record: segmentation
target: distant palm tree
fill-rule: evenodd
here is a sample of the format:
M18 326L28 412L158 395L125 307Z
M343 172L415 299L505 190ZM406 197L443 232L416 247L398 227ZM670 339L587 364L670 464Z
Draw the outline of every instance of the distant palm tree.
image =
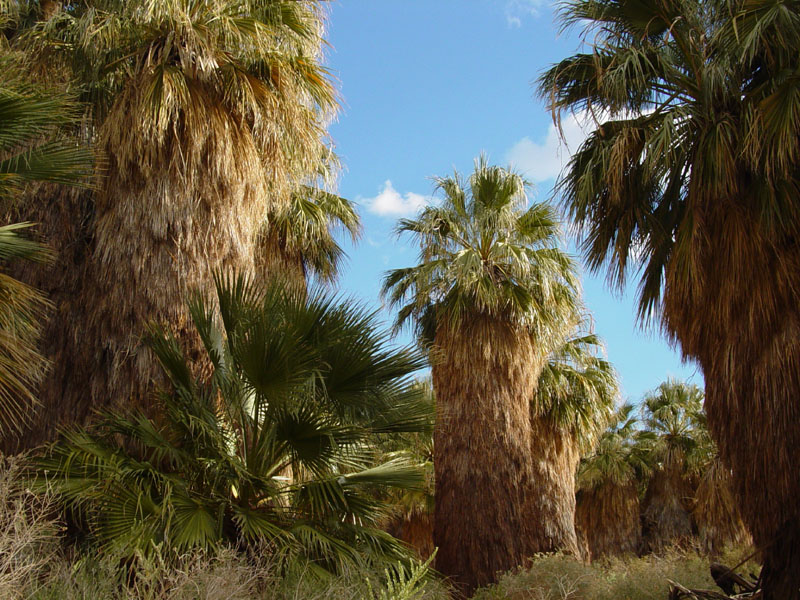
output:
M696 484L694 480L699 468L707 458L707 448L702 442L704 431L699 425L701 419L703 392L697 386L674 380L669 380L645 396L643 404L643 419L646 429L652 433L649 450L654 470L646 491L643 507L644 541L648 550L659 551L674 544L690 542L692 535L692 526L690 517Z
M22 203L21 197L26 186L43 182L53 182L72 185L84 183L91 170L91 155L63 138L61 128L72 125L77 116L76 106L64 95L27 82L21 72L19 57L0 51L0 163L0 201L3 213ZM37 402L38 386L48 366L47 360L39 353L38 344L43 322L51 306L39 291L13 277L9 271L19 261L47 262L53 257L47 248L23 234L31 222L0 226L0 439L22 432L31 419L31 410Z
M311 568L337 572L344 566L396 561L408 557L400 544L378 527L389 509L377 493L388 488L420 489L423 482L421 469L400 455L383 462L376 443L384 436L429 430L432 418L431 407L410 376L426 362L417 350L387 349L388 333L377 330L375 317L351 302L339 303L319 293L295 294L276 285L260 286L242 277L217 277L214 303L196 293L188 308L212 369L209 377L192 377L194 357L187 357L176 337L155 326L146 341L170 381L170 389L159 393L159 418L108 412L94 428L70 430L36 466L42 483L80 511L104 550L150 555L158 546L177 553L193 547L212 548L224 543L248 546L267 541L277 561L298 557L310 561Z
M40 19L22 28L11 43L36 59L35 70L79 88L88 108L82 137L97 148L103 168L98 192L82 199L64 198L60 190L41 196L27 208L33 216L40 216L66 263L55 268L71 275L51 294L66 296L52 325L54 371L44 386L42 418L29 442L45 440L61 423L86 422L93 408L117 405L148 406L151 379L161 377L158 366L140 340L148 320L165 321L185 333L184 342L197 348L197 341L190 338L184 300L189 290L199 288L210 294L213 287L209 274L218 268L246 271L255 269L258 235L270 212L289 207L292 193L315 177L326 142L326 125L337 104L331 78L320 63L324 12L317 1L271 0L97 0L61 2L44 15L33 0L25 4Z
M436 568L462 586L465 593L494 580L497 573L520 565L530 556L531 518L527 511L531 482L530 458L531 448L530 403L554 336L562 336L574 324L578 297L576 272L570 257L557 248L559 225L555 212L546 204L527 205L526 181L513 171L489 165L483 156L467 180L457 174L437 180L437 188L444 193L440 205L427 206L415 220L401 220L398 231L412 233L420 243L419 265L390 272L384 281L384 293L392 305L399 305L398 326L412 318L422 341L429 346L437 408L437 420L434 435L436 498L434 541L438 549Z
M577 474L577 494L576 527L585 560L638 553L640 548L641 536L639 490L641 483L651 473L650 454L642 444L643 439L652 440L652 433L637 429L638 421L634 414L635 408L632 404L625 404L618 409L608 427L599 438L595 448L581 459Z
M640 316L657 316L672 339L679 343L685 356L700 363L705 376L709 426L742 505L744 518L764 556L764 598L800 599L800 505L797 501L800 462L800 328L800 253L796 241L800 232L800 204L797 200L800 133L800 84L794 75L800 63L800 6L789 0L642 0L576 0L564 5L564 22L586 27L591 49L557 63L542 76L539 89L557 115L576 110L598 119L598 128L575 153L557 189L583 233L585 255L593 269L607 263L612 281L623 283L631 269L640 274Z
M533 530L532 551L538 552L569 551L578 556L579 550L575 526L575 473L582 453L587 452L610 419L618 392L616 374L611 364L599 355L602 345L597 335L578 335L564 341L549 357L539 377L531 408L532 448L531 452L532 490L529 499L529 516Z

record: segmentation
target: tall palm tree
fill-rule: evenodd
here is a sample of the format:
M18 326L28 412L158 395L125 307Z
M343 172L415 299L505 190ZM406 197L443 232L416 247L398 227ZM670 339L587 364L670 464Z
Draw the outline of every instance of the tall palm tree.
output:
M764 598L800 599L800 506L797 502L800 461L800 372L799 255L796 241L800 219L797 199L800 120L796 49L800 40L800 7L787 0L646 0L634 3L621 0L574 0L565 6L564 23L586 25L592 47L551 67L540 80L540 90L557 115L567 111L586 111L602 122L572 158L558 188L571 214L583 231L586 257L595 269L607 262L612 279L622 284L631 269L641 267L640 316L656 316L686 357L700 363L706 379L706 404L709 426L742 505L744 519L764 553Z
M316 569L338 570L345 565L396 561L406 556L400 544L377 527L388 510L376 492L389 488L414 489L422 486L422 470L401 456L382 461L376 442L388 435L429 430L433 412L411 377L426 361L418 351L387 348L388 332L377 330L375 316L351 302L340 303L319 293L296 294L276 285L260 286L244 277L217 277L213 304L198 292L189 304L189 311L212 369L211 376L192 377L194 357L186 356L176 337L155 325L146 340L169 379L171 389L161 391L158 420L140 413L129 416L109 412L93 429L73 429L36 464L41 483L81 512L103 549L148 555L158 547L180 552L193 547L212 548L224 542L246 546L266 541L278 559L300 556ZM290 466L292 477L282 475Z
M72 185L85 183L91 169L91 154L62 138L62 129L73 124L77 116L76 106L67 96L30 83L23 77L18 57L0 49L0 172L0 203L4 212L19 204L25 187L40 182L53 182ZM23 234L31 223L18 223L0 227L0 439L22 432L31 417L31 410L37 402L37 388L48 366L47 360L39 353L38 343L43 321L51 307L42 293L12 276L19 262L48 262L52 256L47 248ZM6 12L0 10L0 25Z
M576 526L583 555L586 560L637 553L640 548L641 536L639 490L640 483L650 472L649 454L641 445L642 438L650 438L649 432L637 430L638 421L634 413L635 407L631 404L625 404L616 411L612 421L600 437L594 449L581 459L576 478L578 491L577 497Z
M468 179L457 174L435 180L443 195L440 205L427 206L415 220L401 220L397 231L414 234L420 244L419 265L390 272L384 282L384 293L392 305L399 305L398 326L411 319L430 351L437 410L434 438L436 495L434 541L438 549L436 568L462 586L464 593L495 580L496 573L521 565L529 555L531 520L526 508L531 486L530 454L531 450L530 403L554 335L561 335L573 325L578 301L577 280L572 260L557 247L559 224L554 211L546 204L527 205L527 182L515 172L491 165L481 156Z
M88 106L85 125L79 132L87 143L94 144L102 160L97 193L79 198L66 197L58 190L27 206L30 212L41 215L48 233L54 236L66 262L55 269L70 276L50 293L66 297L53 321L50 354L57 366L43 389L44 408L37 432L26 441L42 441L61 423L84 422L93 408L115 404L147 406L151 379L162 377L154 359L140 341L149 320L166 321L182 334L184 342L200 350L190 331L184 299L190 289L212 290L210 273L219 268L247 271L254 268L258 235L271 210L288 205L297 186L314 178L325 143L325 126L337 103L331 81L320 61L324 14L317 1L258 0L90 0L64 3L18 34L14 44L39 59L37 66L48 77L79 87Z
M578 334L564 341L549 357L539 377L535 394L531 403L531 445L532 492L529 499L529 516L533 530L532 551L538 552L569 551L578 556L579 548L575 527L576 507L575 473L582 453L588 451L611 417L618 389L615 371L609 362L600 356L601 340L594 334Z

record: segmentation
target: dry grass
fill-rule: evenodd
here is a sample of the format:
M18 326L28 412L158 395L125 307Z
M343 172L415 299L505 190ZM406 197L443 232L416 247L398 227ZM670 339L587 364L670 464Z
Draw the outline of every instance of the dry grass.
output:
M51 517L53 506L47 496L36 496L26 489L19 475L21 464L19 460L0 458L0 598L13 599L25 597L23 591L33 585L48 568L59 552L57 543L59 526Z
M696 554L673 551L659 557L654 556L622 560L599 561L589 565L564 555L548 555L537 558L528 569L503 576L497 585L481 590L474 596L475 600L664 600L668 594L668 579L677 581L691 588L716 589L709 572L709 560ZM738 563L745 551L740 551L723 557L731 565ZM746 565L741 570L746 573L751 565Z

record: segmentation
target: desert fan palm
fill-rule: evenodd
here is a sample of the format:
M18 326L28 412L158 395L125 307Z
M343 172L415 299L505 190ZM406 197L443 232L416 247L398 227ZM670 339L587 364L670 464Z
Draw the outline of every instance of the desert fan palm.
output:
M467 179L458 174L436 180L442 202L427 207L414 219L400 221L398 232L412 234L421 245L418 265L393 271L385 278L384 291L390 303L399 307L398 325L411 320L430 353L437 406L437 421L434 436L436 495L434 541L438 548L436 568L462 585L464 592L494 580L495 574L521 564L531 553L530 518L526 507L530 489L530 402L555 333L569 330L576 320L577 281L572 260L558 248L559 223L554 211L545 204L527 204L527 182L513 171L490 165L482 156Z
M639 492L640 482L649 477L651 470L649 443L653 435L637 428L638 421L634 413L635 407L631 404L625 404L617 409L609 426L600 436L594 449L581 459L576 478L577 489L576 528L584 558L588 560L636 553L640 550L641 536Z
M731 469L735 493L757 544L765 547L764 598L800 598L800 511L798 504L800 393L797 298L799 284L797 174L800 121L800 84L797 79L800 12L797 3L784 0L644 0L574 0L564 6L564 22L586 26L590 48L553 66L540 79L540 91L557 115L569 110L595 116L599 126L574 155L558 187L570 213L582 230L586 258L595 269L607 262L611 281L623 284L631 270L640 273L640 316L656 316L687 358L697 360L705 373L708 423L726 468Z
M64 261L53 273L39 273L42 284L55 280L49 294L64 299L51 325L49 354L57 367L43 386L44 412L32 441L44 439L61 423L86 422L92 406L147 405L150 380L160 377L158 366L140 340L149 319L169 323L178 331L189 332L184 297L195 288L210 294L214 286L208 273L216 269L254 270L259 234L272 209L289 206L292 191L315 180L326 145L325 127L337 104L331 79L320 63L324 15L317 1L168 0L146 1L93 0L62 3L17 34L12 44L36 59L34 67L43 76L79 89L87 107L85 122L77 133L84 143L94 143L102 159L97 192L81 198L67 197L59 188L28 203L22 215L41 220ZM183 343L198 345L187 333Z
M533 483L536 493L531 495L529 513L536 531L536 550L540 552L569 551L577 555L580 550L575 526L576 508L575 472L582 454L592 447L596 439L610 419L618 393L617 376L612 366L602 355L602 343L597 335L583 333L577 327L574 336L566 339L550 354L537 382L536 392L531 402L531 464Z
M414 351L388 348L388 335L376 329L375 317L358 306L313 292L308 295L291 294L275 285L265 288L240 277L217 277L215 303L197 293L188 308L213 370L210 377L194 378L191 363L174 336L155 326L147 341L169 379L170 389L159 393L160 417L154 421L141 413L125 416L110 412L95 428L71 430L38 465L38 474L69 504L85 514L92 532L104 548L126 554L152 552L158 545L178 551L193 547L213 548L221 544L264 545L281 558L307 558L315 569L335 571L344 565L404 558L403 546L377 527L389 508L378 499L383 488L417 488L423 483L420 469L399 455L381 463L376 443L381 436L427 430L433 415L410 377L425 361Z
M698 472L707 458L707 446L702 443L704 432L702 421L703 392L697 386L669 379L644 397L643 418L645 427L652 433L649 451L654 470L646 491L643 508L644 542L650 550L660 550L671 545L688 542L692 536L692 525L690 516Z

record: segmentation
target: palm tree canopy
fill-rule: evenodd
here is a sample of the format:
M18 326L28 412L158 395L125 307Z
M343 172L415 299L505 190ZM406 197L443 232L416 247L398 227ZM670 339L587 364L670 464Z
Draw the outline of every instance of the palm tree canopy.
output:
M403 456L394 456L383 462L375 442L384 435L431 430L432 409L410 376L425 363L416 351L388 348L388 335L375 329L375 316L350 302L339 302L322 294L292 295L274 285L264 288L239 277L216 277L216 303L207 302L199 293L190 302L190 313L212 368L211 377L196 378L175 337L154 326L148 342L170 380L173 390L161 393L162 417L153 421L141 414L126 416L110 414L93 430L72 430L38 465L39 472L63 499L88 514L93 532L105 547L147 553L163 541L168 548L213 547L223 541L249 543L267 539L278 552L308 558L317 568L336 570L347 564L403 558L403 547L377 527L388 509L375 492L392 487L411 489L422 487L422 471ZM216 321L213 303L219 307L221 321Z
M628 402L617 409L605 431L601 434L594 450L582 459L578 469L577 480L579 490L589 491L607 484L619 486L628 485L642 479L651 472L652 466L648 447L653 438L651 433L638 428L639 422L635 414L636 407Z
M796 197L796 163L800 124L800 84L786 73L794 71L798 58L791 52L800 36L800 15L790 2L759 0L755 2L678 0L630 2L619 0L575 0L566 4L561 15L565 25L581 24L593 41L592 52L577 54L551 67L539 79L539 90L557 116L567 111L591 115L599 126L573 156L557 187L572 217L583 231L583 248L590 266L596 270L607 262L610 281L623 286L629 271L641 268L639 317L647 318L660 308L665 272L669 266L674 279L669 285L692 289L704 276L696 259L703 241L696 228L716 210L737 210L730 203L746 197L759 204L757 225L769 236L795 235L800 221ZM730 282L731 287L747 285L744 279Z
M160 0L154 1L93 0L65 2L54 15L23 30L16 43L46 66L53 77L76 81L83 99L91 106L94 128L110 118L119 132L108 141L117 151L118 168L139 167L155 160L146 153L169 142L171 136L184 140L186 131L248 129L260 153L267 157L269 170L278 175L313 173L326 136L324 126L338 104L330 75L319 62L323 21L318 1L271 0ZM144 146L124 148L130 141L124 131L129 127L146 133ZM113 111L123 98L124 112Z
M532 403L532 414L540 416L546 415L561 427L571 432L584 448L590 448L596 438L613 416L612 412L618 395L618 383L616 373L611 363L601 356L602 342L596 334L584 334L569 338L555 351L551 353L539 376L536 393Z
M578 301L578 281L573 260L556 246L559 236L559 221L554 210L547 204L527 204L528 181L511 170L489 165L485 156L476 160L474 172L466 179L457 173L450 177L436 179L436 188L444 194L440 204L426 207L416 219L400 220L397 233L412 233L420 243L419 265L390 272L384 280L383 293L392 305L400 306L396 325L401 326L412 316L424 337L431 332L431 318L446 320L454 326L471 315L482 314L511 321L528 327L541 339L547 339L547 332L560 331L574 323Z
M698 386L675 380L668 380L646 395L643 402L643 419L645 426L653 435L651 450L655 463L665 468L676 468L687 473L699 471L709 460L710 441L705 424L705 415L703 411L704 393Z

